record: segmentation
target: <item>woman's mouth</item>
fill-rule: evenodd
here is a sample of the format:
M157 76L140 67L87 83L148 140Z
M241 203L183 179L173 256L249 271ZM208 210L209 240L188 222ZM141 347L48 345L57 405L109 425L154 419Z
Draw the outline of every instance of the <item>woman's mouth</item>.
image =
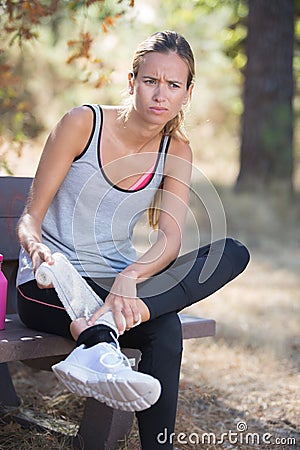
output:
M149 108L151 111L152 112L158 115L162 114L166 112L167 112L167 108L158 106L154 106Z

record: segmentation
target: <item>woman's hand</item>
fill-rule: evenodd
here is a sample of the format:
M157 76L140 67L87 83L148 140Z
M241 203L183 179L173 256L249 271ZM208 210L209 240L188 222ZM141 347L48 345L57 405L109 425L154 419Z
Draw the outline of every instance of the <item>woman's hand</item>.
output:
M35 243L31 248L29 253L32 261L33 269L34 273L36 273L36 271L40 265L44 262L45 262L51 266L54 262L51 251L50 250L47 246L41 243ZM39 289L52 288L52 284L46 286L38 284Z
M94 325L97 320L105 313L108 311L112 311L116 325L120 334L124 333L125 329L129 330L135 324L140 320L140 313L138 305L138 301L136 287L136 279L120 273L116 278L108 296L106 297L105 304L92 315L88 322L88 325ZM124 319L125 317L126 325L124 323Z

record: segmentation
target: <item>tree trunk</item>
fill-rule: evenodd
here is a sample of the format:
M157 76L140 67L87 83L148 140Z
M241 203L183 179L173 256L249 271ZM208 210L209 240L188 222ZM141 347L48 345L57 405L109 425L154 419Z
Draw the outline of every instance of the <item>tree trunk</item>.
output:
M293 95L293 54L294 32L294 0L248 0L249 5L248 24L248 34L246 43L247 63L245 71L244 98L244 112L242 117L240 169L236 185L237 188L254 188L260 185L266 187L277 184L292 190L293 164L293 109L292 105Z

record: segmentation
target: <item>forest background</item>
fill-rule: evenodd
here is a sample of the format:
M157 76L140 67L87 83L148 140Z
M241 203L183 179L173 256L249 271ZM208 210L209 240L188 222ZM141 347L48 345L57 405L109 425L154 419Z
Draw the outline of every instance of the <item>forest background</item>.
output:
M300 244L300 97L299 2L291 0L221 0L197 0L75 1L35 1L0 1L1 14L0 145L0 175L33 176L47 135L62 114L72 107L87 103L119 104L122 92L127 89L127 75L136 45L156 30L175 29L188 39L195 53L197 73L193 99L186 116L186 127L194 154L195 175L194 184L196 192L201 194L201 180L206 179L216 199L220 197L226 218L226 231L246 243L251 253L251 263L246 272L234 283L212 296L211 300L190 308L190 313L216 318L218 327L216 339L186 342L182 373L177 431L198 433L234 429L239 420L245 420L249 429L260 433L271 432L283 440L291 436L299 439L299 392ZM266 11L271 3L280 7L290 2L294 4L293 91L293 113L291 144L292 170L283 178L268 180L259 175L259 159L252 161L251 182L239 187L237 182L241 167L242 130L244 107L245 72L247 62L246 45L249 4L265 4L262 21L267 23ZM79 406L61 391L50 374L35 376L35 385L29 386L24 366L15 365L15 376L28 404L39 413L45 409L55 416L68 415L74 420ZM52 448L67 448L65 444L52 443L53 436L46 441L34 432L29 437L13 423L14 428L0 427L0 448ZM194 211L203 243L211 237L211 218L204 208ZM122 448L138 449L136 429ZM269 142L277 138L276 131L284 119L279 115L271 130ZM259 38L269 47L270 55L274 50L263 34ZM190 443L177 448L198 448ZM270 176L276 172L269 167ZM229 442L223 448L231 448Z

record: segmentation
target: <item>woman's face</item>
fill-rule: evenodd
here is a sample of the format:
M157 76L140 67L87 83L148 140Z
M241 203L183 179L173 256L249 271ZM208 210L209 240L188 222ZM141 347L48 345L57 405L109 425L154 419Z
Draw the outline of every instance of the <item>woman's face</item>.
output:
M185 61L174 52L167 53L151 52L145 55L140 64L138 73L135 79L130 83L133 90L133 106L137 113L146 121L163 127L167 122L175 117L181 109L183 104L188 102L192 88L192 84L187 90L188 67Z

